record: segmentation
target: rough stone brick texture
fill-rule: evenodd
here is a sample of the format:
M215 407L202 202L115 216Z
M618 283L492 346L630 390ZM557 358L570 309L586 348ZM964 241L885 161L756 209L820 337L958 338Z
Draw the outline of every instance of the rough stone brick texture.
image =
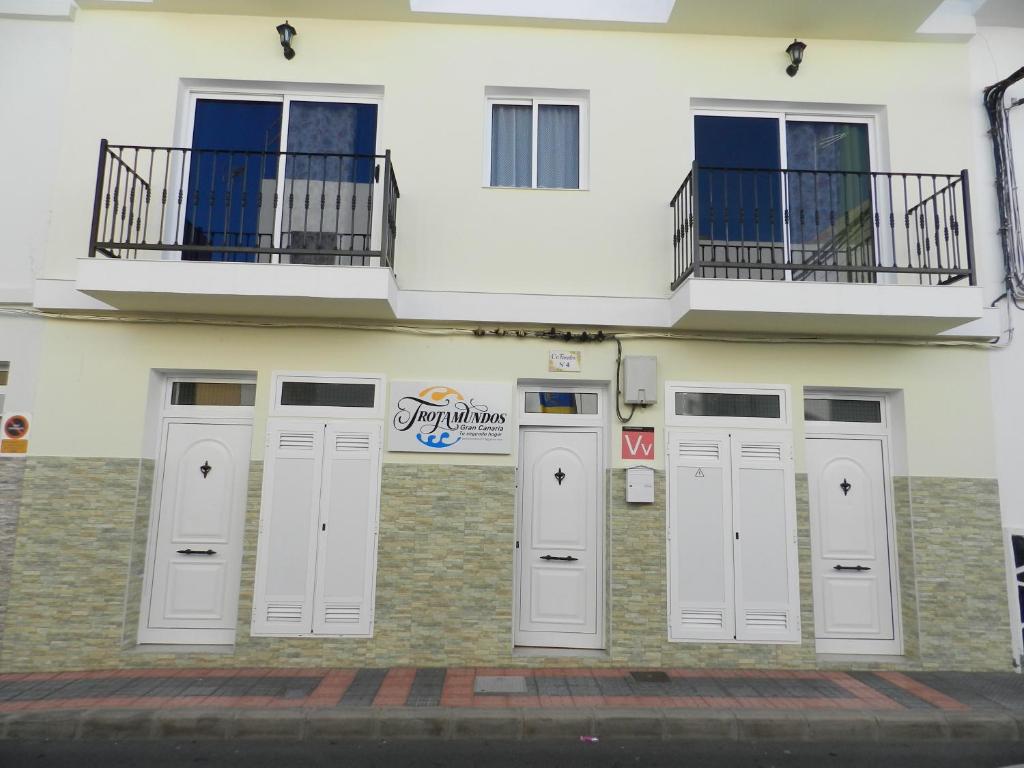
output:
M162 666L214 667L567 666L814 668L822 663L815 654L807 484L805 475L796 476L802 634L800 645L668 643L665 529L665 474L656 472L654 505L625 503L625 470L609 470L606 532L608 658L526 657L512 655L515 488L513 467L384 464L382 479L374 638L254 638L249 634L263 465L253 461L250 469L236 645L231 653L139 653L135 648L152 494L153 463L134 459L26 458L14 556L10 569L8 605L0 668L5 671ZM1010 647L996 483L990 480L919 478L895 478L894 489L906 655L902 661L868 665L908 668L1009 669ZM5 523L10 528L11 504L0 499L0 547ZM0 483L12 483L8 469Z
M920 656L923 667L929 669L1008 670L1012 668L1008 610L1006 604L1004 561L997 482L992 479L941 478L912 477L910 483L916 573L915 577L920 628Z
M22 484L24 473L25 459L21 457L0 459L0 652L2 652L3 640L11 580L11 574L22 493Z

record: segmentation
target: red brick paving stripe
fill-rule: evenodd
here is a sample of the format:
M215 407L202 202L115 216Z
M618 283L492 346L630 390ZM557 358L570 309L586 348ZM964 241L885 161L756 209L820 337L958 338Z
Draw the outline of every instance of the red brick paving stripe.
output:
M940 709L959 711L966 710L971 707L911 678L900 672L887 672L881 671L874 673L880 677Z
M376 708L404 706L409 696L415 676L415 669L401 668L392 668L388 672L381 684L373 701L372 706Z
M355 677L355 670L333 670L324 675L320 683L305 700L305 704L311 707L333 707L338 705L342 697Z

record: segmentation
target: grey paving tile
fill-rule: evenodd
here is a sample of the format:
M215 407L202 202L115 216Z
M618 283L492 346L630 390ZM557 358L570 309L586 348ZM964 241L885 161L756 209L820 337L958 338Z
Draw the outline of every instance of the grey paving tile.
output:
M406 706L422 707L439 706L447 673L445 668L419 668L416 673L406 701Z
M370 707L387 673L387 669L360 669L339 702L339 706L361 706Z
M849 672L850 676L892 699L906 708L914 710L931 710L936 709L932 704L918 697L906 690L871 672Z

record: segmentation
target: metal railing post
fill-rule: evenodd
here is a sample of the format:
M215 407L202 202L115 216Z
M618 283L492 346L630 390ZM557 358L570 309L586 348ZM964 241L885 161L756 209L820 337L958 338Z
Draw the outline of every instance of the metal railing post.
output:
M972 219L968 169L963 169L960 174L961 178L964 210L964 229L965 245L969 274L969 284L973 286L977 284L973 235L973 223Z
M702 276L700 242L699 187L699 164L694 160L691 169L691 208L693 219L692 230L691 234L693 247L691 262L692 270L691 276L697 278Z
M88 256L94 259L96 252L96 248L98 240L98 232L102 197L103 193L103 183L108 147L108 141L101 138L97 174L95 189L94 202L91 225Z

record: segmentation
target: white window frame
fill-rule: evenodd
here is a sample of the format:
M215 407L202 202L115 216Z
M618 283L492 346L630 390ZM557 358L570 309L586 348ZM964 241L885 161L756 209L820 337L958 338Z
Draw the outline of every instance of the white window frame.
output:
M868 130L869 172L883 172L888 170L888 164L881 161L884 156L879 147L881 135L879 115L863 109L817 108L806 105L769 109L752 102L748 108L742 105L717 108L709 105L691 108L690 159L696 159L696 140L695 117L700 116L775 119L778 125L780 168L789 169L786 122L790 120L804 122L836 122L866 125ZM886 246L886 238L880 237L877 252L881 264L890 265L894 262L891 247ZM876 272L877 283L895 283L898 275ZM790 253L791 245L790 225L784 223L782 230L786 252ZM872 184L872 205L879 210ZM792 272L788 270L784 273L786 282L792 280Z
M666 419L666 427L699 427L705 429L760 429L789 430L791 426L791 391L789 385L720 383L674 381L666 381L665 385ZM676 392L700 392L723 394L776 395L780 398L780 416L776 418L724 417L712 416L692 416L675 414L675 396Z
M500 89L487 88L485 98L483 171L482 186L491 189L525 189L563 191L585 191L589 189L589 93L584 91L533 90L516 88ZM576 106L579 110L579 187L541 187L537 185L538 163L538 114L540 105L565 106ZM493 109L495 105L532 106L531 137L531 185L527 187L499 186L491 184L492 128Z
M857 435L888 436L890 423L889 408L889 398L882 394L873 394L862 391L854 391L815 389L805 389L801 401L801 417L803 418L803 401L808 399L825 400L854 400L876 402L880 404L881 422L810 421L804 419L804 432L808 435L825 435L834 436ZM885 472L890 472L887 463Z
M243 83L216 82L185 85L176 134L184 147L192 148L197 101L204 99L231 101L280 103L282 107L280 140L277 152L287 152L288 128L291 102L296 101L377 105L377 112L374 154L382 154L382 118L383 88L368 86L344 86L337 88L286 88ZM188 194L176 206L175 215L168 217L164 235L168 242L174 242L177 232L182 232L187 211ZM184 158L177 158L177 166L168 177L188 193L190 163L184 162ZM283 205L274 212L274 242L280 242L282 233ZM283 199L286 175L283 162L279 164L276 190L279 198ZM380 210L382 184L375 184L374 210ZM164 258L180 259L180 252L167 252ZM280 253L271 253L271 263L279 263ZM381 235L377 227L373 238L375 247Z
M161 414L165 417L183 416L182 417L232 418L251 419L255 411L255 403L249 406L174 405L171 401L174 383L214 383L257 384L256 376L252 374L223 374L205 375L198 373L193 375L176 373L172 375L166 375L164 379Z
M269 413L273 417L296 417L301 418L374 420L383 418L385 411L386 380L384 374L373 374L330 372L275 371L272 375L271 399ZM374 406L370 408L323 406L285 406L280 404L282 391L282 386L285 381L296 381L309 383L371 384L375 387Z
M595 426L604 427L606 423L607 384L588 384L584 382L565 383L540 380L519 380L516 392L518 421L520 426L555 426L574 427ZM578 394L597 394L598 405L596 414L574 414L530 413L525 410L525 392L537 390Z

